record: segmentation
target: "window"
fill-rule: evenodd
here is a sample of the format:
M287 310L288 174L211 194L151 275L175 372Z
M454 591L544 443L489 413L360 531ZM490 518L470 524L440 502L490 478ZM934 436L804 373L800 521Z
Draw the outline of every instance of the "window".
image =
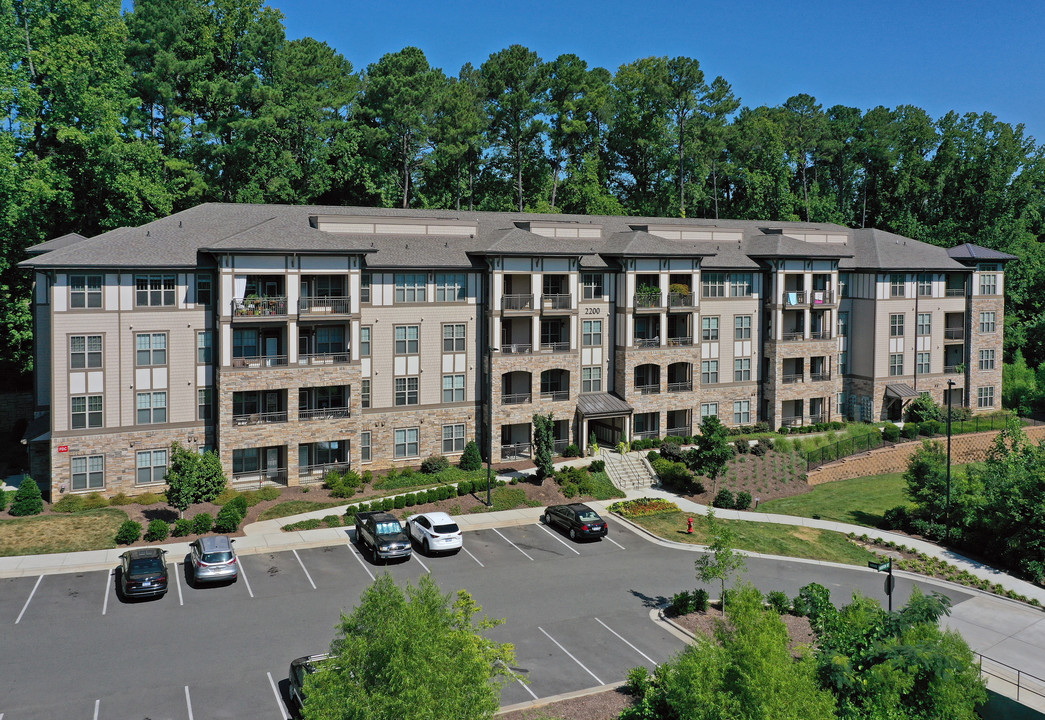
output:
M196 274L196 303L202 305L211 305L213 302L213 276L209 274Z
M604 295L603 274L599 273L584 273L582 276L582 290L584 299L601 299Z
M137 393L137 424L148 424L165 423L167 420L167 394L164 390L160 392Z
M94 490L104 488L104 455L92 455L71 458L71 466L72 474L71 487L72 491L85 490Z
M750 411L750 401L746 400L742 401L735 401L733 411L733 423L736 425L741 425L750 423L751 418ZM742 442L747 442L746 440L742 440Z
M839 337L848 337L849 319L849 311L838 312L838 333Z
M905 297L905 284L906 278L905 274L895 273L890 275L890 297Z
M360 281L360 302L367 303L371 302L371 287L372 277L370 273L362 273Z
M980 278L979 295L993 295L997 294L997 275L992 273L987 274L981 274Z
M849 290L851 282L851 273L839 273L838 278L839 298L846 298L850 297Z
M463 301L466 296L466 275L463 273L453 273L451 274L436 274L435 278L436 282L436 302L450 302Z
M167 469L168 450L149 450L136 452L136 484L147 484L164 482Z
M702 384L714 384L718 383L718 374L719 364L717 360L713 360L709 361L701 361L701 380Z
M79 335L70 337L70 369L102 368L102 335Z
M602 346L602 320L585 320L582 324L582 341L584 346Z
M702 419L713 416L718 416L718 403L702 403L700 407L701 417Z
M734 364L734 381L739 382L750 381L751 377L751 363L750 359L746 358L744 359L735 359Z
M449 353L456 352L465 352L465 344L466 340L465 333L466 324L448 324L443 326L443 352Z
M996 313L992 311L993 312L980 312L980 333L992 333L996 331Z
M371 379L363 379L361 382L361 408L371 408Z
M101 395L92 395L88 396L71 396L71 429L98 428L103 427L103 399Z
M917 291L919 296L926 297L932 297L932 274L926 273L920 273L917 277Z
M464 402L465 398L465 375L461 374L455 375L443 375L443 382L442 403Z
M422 273L415 274L395 274L395 303L414 303L425 302L426 298L426 291L427 275Z
M369 357L371 354L371 340L372 330L371 326L362 326L360 329L360 357Z
M200 388L197 392L197 414L198 420L207 421L213 418L213 388Z
M634 435L638 437L655 437L659 435L659 424L660 412L651 412L649 413L635 413L633 420L633 427Z
M197 333L197 362L200 364L211 364L213 361L213 331L201 331Z
M87 308L102 308L102 275L69 275L70 291L70 307L74 309Z
M706 298L711 298L724 297L725 293L726 273L704 273L702 276L702 296Z
M360 448L361 462L366 463L371 462L371 431L365 431L360 433Z
M896 354L890 354L889 367L889 376L899 376L903 375L903 353L898 353Z
M136 307L169 307L175 305L175 275L139 275L135 277L136 289Z
M582 367L582 392L586 393L597 392L601 392L602 388L602 366Z
M396 458L400 458L415 457L419 455L419 428L407 428L394 430L394 453Z
M916 333L920 336L931 335L931 313L918 313L917 316Z
M261 467L261 453L259 448L233 449L233 474L252 472L257 472Z
M839 371L843 375L848 372L848 351L840 351L838 359Z
M136 366L166 365L167 355L167 337L165 333L144 333L136 335Z
M419 326L415 325L409 325L407 326L395 326L395 354L399 355L412 354L418 354L419 350Z
M995 349L981 349L979 352L979 370L991 370L995 369Z
M732 297L750 297L752 294L752 273L733 273L730 277L731 289L730 293Z
M453 424L451 425L444 425L442 429L442 452L446 454L463 452L465 445L465 424Z
M916 374L928 374L930 371L930 353L926 352L918 352L916 355Z
M994 389L993 385L988 387L981 387L977 389L978 405L979 408L994 407Z
M394 383L395 390L394 403L396 406L415 405L419 402L419 377L406 377L404 378L395 378Z
M748 315L742 315L740 316L735 316L735 321L734 340L746 340L751 338L751 332L752 316Z
M904 314L890 314L890 337L902 337L904 334Z
M326 355L345 352L345 330L344 326L321 326L316 329L314 337L314 349L317 354Z
M719 317L704 317L701 319L702 335L702 341L717 341L719 338Z
M259 347L259 336L257 330L238 330L233 330L233 358L256 358L260 356Z

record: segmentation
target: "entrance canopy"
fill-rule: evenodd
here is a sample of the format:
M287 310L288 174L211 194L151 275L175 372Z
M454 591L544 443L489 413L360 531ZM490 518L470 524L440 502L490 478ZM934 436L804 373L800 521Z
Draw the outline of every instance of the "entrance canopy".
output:
M921 394L909 385L904 383L888 384L885 391L886 396L900 399L917 398Z
M614 417L625 415L630 416L633 412L633 408L624 400L610 393L589 393L579 395L577 403L577 409L582 418L586 419Z

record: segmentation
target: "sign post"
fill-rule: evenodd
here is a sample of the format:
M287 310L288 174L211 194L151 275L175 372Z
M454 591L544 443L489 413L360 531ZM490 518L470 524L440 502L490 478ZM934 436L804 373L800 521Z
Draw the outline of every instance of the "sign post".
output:
M868 567L879 572L886 570L888 574L885 579L884 589L888 599L888 611L892 613L892 597L895 581L892 571L892 561L888 560L884 562L868 561Z

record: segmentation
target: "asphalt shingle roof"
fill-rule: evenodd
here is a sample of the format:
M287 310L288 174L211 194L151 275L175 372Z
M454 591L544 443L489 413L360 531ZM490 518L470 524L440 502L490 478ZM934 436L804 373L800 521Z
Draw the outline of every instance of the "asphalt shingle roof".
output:
M991 261L1006 261L1018 259L1013 255L981 246L970 243L965 243L948 249L948 255L953 258L958 259L984 260Z

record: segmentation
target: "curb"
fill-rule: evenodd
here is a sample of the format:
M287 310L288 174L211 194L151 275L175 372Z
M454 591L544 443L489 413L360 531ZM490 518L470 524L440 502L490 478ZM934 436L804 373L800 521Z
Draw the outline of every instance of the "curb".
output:
M513 712L543 707L557 702L594 695L617 690L627 685L626 680L617 683L604 685L561 694L501 707L493 716L498 716Z

